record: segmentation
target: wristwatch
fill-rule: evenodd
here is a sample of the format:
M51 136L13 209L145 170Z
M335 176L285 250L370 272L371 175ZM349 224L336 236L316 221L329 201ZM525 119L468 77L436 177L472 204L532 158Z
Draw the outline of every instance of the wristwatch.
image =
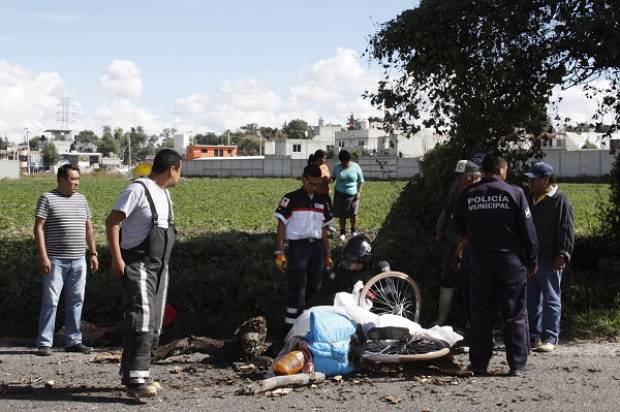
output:
M98 255L97 251L91 252L93 251L89 251L88 254L90 256L98 256Z

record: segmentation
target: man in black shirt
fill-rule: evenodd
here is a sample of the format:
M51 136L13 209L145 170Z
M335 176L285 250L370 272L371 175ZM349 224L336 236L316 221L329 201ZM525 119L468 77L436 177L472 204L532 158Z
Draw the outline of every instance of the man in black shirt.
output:
M453 214L454 229L470 244L471 256L469 267L470 277L470 294L471 332L470 355L471 369L478 374L486 374L493 348L492 332L496 315L497 297L499 292L501 312L504 322L504 337L508 362L511 376L520 376L524 375L529 349L529 343L526 304L526 293L527 275L537 271L537 238L525 194L520 188L506 183L507 162L496 154L487 154L482 163L483 180L474 184L461 195Z
M570 259L574 243L573 210L567 198L555 183L552 166L543 162L538 162L526 175L529 179L531 194L528 198L539 243L539 269L537 273L528 279L527 291L528 295L528 311L530 338L535 350L542 352L550 352L554 350L557 343L560 329L561 305L561 282L562 272L565 266Z

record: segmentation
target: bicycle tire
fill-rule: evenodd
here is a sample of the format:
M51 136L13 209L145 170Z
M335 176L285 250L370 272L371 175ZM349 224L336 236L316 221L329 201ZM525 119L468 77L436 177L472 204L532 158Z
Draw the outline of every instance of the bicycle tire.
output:
M426 361L436 359L448 355L450 351L449 345L445 342L441 340L429 338L411 339L404 341L385 340L379 341L371 341L367 342L366 347L363 353L362 357L366 360L376 363L400 363Z
M360 293L359 304L362 308L369 310L374 313L383 314L388 313L402 316L415 322L419 321L421 302L421 292L415 281L408 275L404 273L395 271L389 271L375 275L366 282ZM396 292L396 296L389 297L380 295L385 293L385 289L390 289L389 292ZM412 303L402 299L412 299L416 301ZM401 296L401 292L409 295L411 296ZM410 288L410 291L405 292L405 288ZM396 302L399 298L401 298L401 302Z

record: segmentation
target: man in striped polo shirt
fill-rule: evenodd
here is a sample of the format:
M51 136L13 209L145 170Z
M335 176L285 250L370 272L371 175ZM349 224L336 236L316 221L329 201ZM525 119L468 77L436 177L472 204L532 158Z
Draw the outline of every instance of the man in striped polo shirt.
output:
M80 170L69 163L60 167L57 174L58 185L56 189L42 194L37 204L34 230L34 234L40 260L40 269L43 285L37 343L39 356L50 356L53 342L56 312L61 293L64 287L65 293L65 350L69 352L89 353L91 349L83 344L80 328L85 289L87 269L85 255L86 243L89 250L89 265L92 271L97 271L99 263L97 257L94 232L91 220L91 213L86 198L77 191L80 179Z

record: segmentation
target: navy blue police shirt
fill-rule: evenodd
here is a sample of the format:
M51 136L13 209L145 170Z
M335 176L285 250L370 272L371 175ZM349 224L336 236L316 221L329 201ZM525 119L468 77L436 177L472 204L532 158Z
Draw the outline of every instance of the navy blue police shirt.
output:
M295 240L311 238L322 239L322 229L330 224L333 218L333 213L331 209L328 195L315 193L311 197L302 187L298 190L288 193L282 198L278 207L275 212L274 216L286 225L285 239L290 240Z
M508 253L514 253L524 259L527 267L532 269L537 263L538 243L535 229L525 193L521 188L509 184L497 177L486 177L474 184L462 193L453 212L452 223L455 232L466 237L473 252Z

